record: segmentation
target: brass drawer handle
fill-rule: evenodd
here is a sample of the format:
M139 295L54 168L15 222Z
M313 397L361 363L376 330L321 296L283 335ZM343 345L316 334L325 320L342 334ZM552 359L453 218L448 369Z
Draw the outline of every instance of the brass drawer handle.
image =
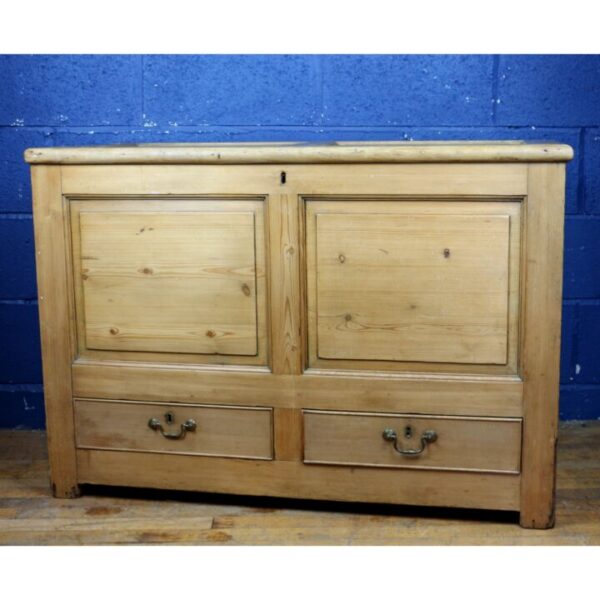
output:
M181 426L179 433L169 433L165 431L159 419L155 418L151 418L148 422L148 426L150 429L160 431L164 437L168 439L175 440L184 439L188 431L192 432L196 430L197 425L195 420L191 419L186 420Z
M429 443L432 443L436 441L438 436L436 432L432 430L428 430L423 432L420 439L420 448L416 449L404 449L398 447L398 436L395 430L391 429L385 429L382 434L384 440L392 442L395 450L400 454L404 456L410 456L412 457L421 455L424 451Z

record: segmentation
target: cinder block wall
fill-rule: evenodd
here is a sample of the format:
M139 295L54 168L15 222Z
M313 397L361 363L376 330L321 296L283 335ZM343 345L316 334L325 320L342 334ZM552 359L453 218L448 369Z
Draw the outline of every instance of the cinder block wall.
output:
M496 139L557 140L574 146L576 158L568 167L561 391L561 417L565 419L600 418L600 56L406 56L131 56L37 56L0 56L0 427L42 428L44 424L29 175L21 156L26 147L162 141L357 140Z

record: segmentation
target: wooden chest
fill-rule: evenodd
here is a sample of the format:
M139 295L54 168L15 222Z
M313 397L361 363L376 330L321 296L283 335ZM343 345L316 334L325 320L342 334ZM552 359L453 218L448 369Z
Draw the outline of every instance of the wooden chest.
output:
M557 421L565 162L572 157L571 147L555 144L453 142L449 143L389 143L168 145L35 149L25 152L32 167L38 283L52 486L57 497L75 497L84 483L291 497L496 509L519 511L523 527L552 527Z

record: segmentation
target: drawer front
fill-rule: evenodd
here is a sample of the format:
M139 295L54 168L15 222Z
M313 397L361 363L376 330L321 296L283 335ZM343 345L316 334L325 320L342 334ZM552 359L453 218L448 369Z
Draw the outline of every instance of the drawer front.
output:
M76 399L75 406L76 441L78 448L170 453L260 459L271 460L273 456L272 425L272 410L268 408L257 408L189 405L185 404L168 404Z
M520 473L521 433L521 419L420 416L397 414L351 413L305 410L304 415L304 462L308 463L400 468L433 469L509 473Z

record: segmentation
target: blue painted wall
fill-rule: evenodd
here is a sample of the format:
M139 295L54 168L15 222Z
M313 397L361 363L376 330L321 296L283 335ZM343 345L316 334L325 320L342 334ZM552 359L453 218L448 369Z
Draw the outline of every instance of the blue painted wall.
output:
M40 428L44 425L29 176L21 155L26 147L162 141L465 139L557 140L574 146L576 157L568 166L563 337L561 376L561 418L600 418L600 56L258 56L114 56L0 56L0 427Z

